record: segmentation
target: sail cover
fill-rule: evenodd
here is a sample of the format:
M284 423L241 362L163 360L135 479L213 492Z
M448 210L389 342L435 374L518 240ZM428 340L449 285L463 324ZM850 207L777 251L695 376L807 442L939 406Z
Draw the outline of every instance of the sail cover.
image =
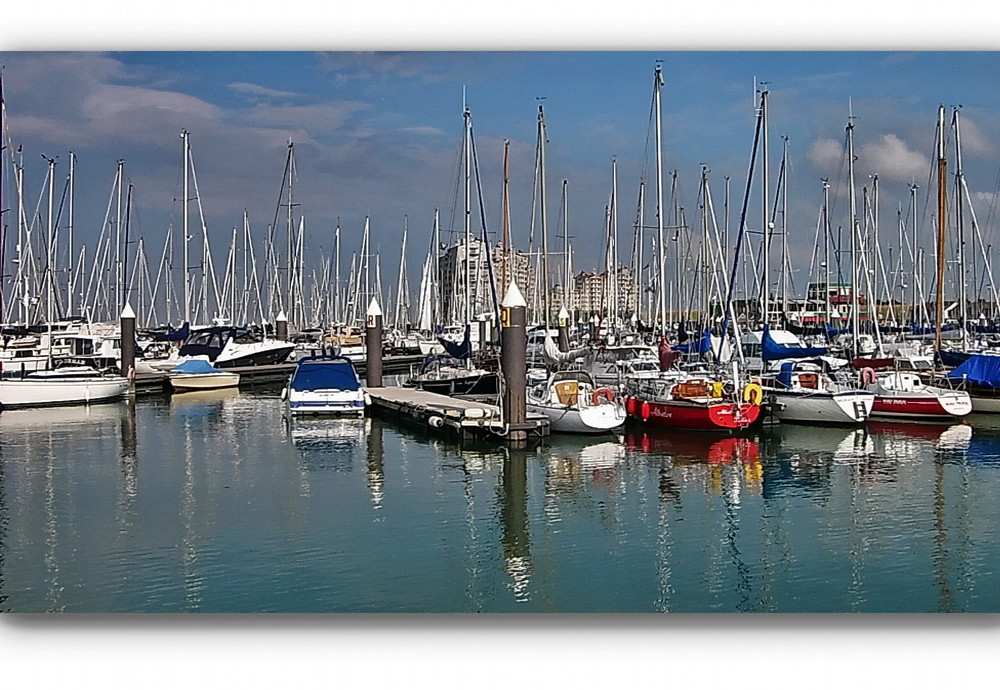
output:
M1000 388L1000 355L973 354L964 362L947 374L948 378L954 380L967 380L981 385Z
M438 339L449 355L456 359L466 359L470 358L472 354L471 339L471 325L466 323L464 335L464 341L461 343L455 343L454 341L440 337Z
M190 326L189 322L185 322L178 330L163 334L153 334L153 340L158 342L171 341L183 341L187 339L190 333Z
M672 349L678 352L693 354L704 354L712 351L711 333L710 330L706 329L700 339L696 342L673 346Z
M761 338L761 356L763 361L774 361L784 359L794 358L817 357L828 353L828 348L791 347L782 345L776 342L770 334L770 328L765 324Z

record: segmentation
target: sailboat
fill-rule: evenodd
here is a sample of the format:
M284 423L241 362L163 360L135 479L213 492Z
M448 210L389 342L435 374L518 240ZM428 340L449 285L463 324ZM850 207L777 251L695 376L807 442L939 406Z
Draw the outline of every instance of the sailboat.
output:
M527 408L530 413L546 415L550 422L550 428L552 432L590 434L605 433L622 426L626 419L625 409L620 398L616 397L610 388L596 386L589 374L581 370L556 371L544 383L527 389Z

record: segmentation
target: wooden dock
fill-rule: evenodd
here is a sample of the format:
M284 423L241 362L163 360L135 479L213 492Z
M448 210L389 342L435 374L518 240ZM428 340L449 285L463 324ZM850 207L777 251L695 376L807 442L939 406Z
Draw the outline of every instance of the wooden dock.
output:
M431 429L437 429L454 434L461 440L504 440L511 429L502 422L500 408L494 404L456 398L412 388L388 387L372 387L364 389L369 393L373 409L392 415L393 419L410 422ZM530 438L541 438L549 435L549 422L545 416L529 414L527 421L520 430L527 431Z

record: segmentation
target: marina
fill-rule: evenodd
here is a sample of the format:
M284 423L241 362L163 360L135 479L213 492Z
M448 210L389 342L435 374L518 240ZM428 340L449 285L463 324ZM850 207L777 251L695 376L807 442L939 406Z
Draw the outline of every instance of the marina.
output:
M925 55L652 53L286 54L6 54L0 82L0 605L3 612L560 613L995 613L1000 552L992 509L1000 495L1000 301L993 256L1000 195L992 187L1000 107L943 105L992 98L983 86L909 94L937 62ZM796 85L823 78L823 61L904 76L854 100L864 80L833 75L838 104L804 98ZM996 55L956 52L935 59L994 83ZM96 91L56 107L33 86L38 75ZM445 69L422 78L372 80L405 64ZM720 78L693 85L705 61L747 88L738 93ZM750 65L799 75L778 83L759 79ZM173 82L194 63L204 83ZM95 118L94 103L123 104ZM297 66L271 73L271 59Z

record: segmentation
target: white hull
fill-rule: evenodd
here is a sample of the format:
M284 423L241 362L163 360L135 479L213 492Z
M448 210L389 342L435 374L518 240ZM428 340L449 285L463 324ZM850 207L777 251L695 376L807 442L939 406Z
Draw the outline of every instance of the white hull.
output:
M237 387L240 381L240 374L231 372L219 373L169 374L169 381L172 387L176 391L210 390Z
M34 379L30 378L0 381L0 406L7 408L79 404L108 400L124 396L129 391L129 379L122 377L82 377L80 378L62 378Z
M779 405L774 415L782 422L793 422L839 424L860 424L867 420L871 413L874 402L874 394L861 392L845 392L841 393L780 391L766 388L766 396L774 395Z
M367 396L363 390L351 391L321 390L303 391L288 390L287 408L290 414L297 416L304 415L331 415L360 416L364 415L367 402Z
M603 404L581 408L562 405L544 405L528 400L527 409L530 413L543 414L550 420L550 431L562 433L605 433L623 425L626 418L624 407L619 404Z

